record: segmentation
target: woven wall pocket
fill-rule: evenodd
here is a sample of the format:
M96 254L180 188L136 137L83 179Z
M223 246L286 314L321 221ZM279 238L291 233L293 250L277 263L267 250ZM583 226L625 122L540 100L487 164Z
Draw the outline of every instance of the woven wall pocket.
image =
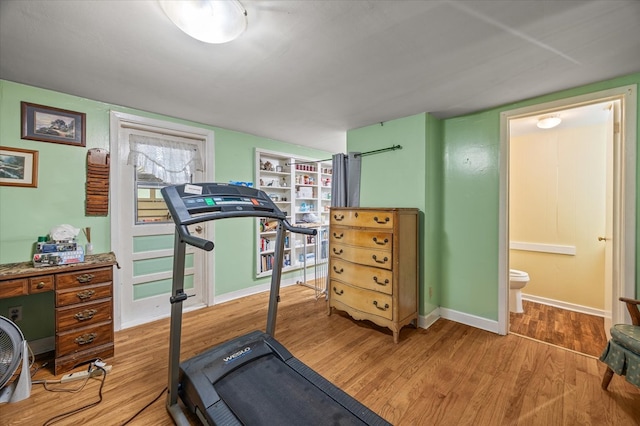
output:
M110 155L107 150L98 148L88 149L87 158L86 204L85 213L88 216L107 216L109 207L109 181Z

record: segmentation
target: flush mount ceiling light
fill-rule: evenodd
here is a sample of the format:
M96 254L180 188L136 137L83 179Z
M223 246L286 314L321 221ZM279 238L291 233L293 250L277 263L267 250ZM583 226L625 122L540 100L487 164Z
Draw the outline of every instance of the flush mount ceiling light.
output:
M188 35L198 40L208 43L219 44L231 41L238 37L247 27L247 13L238 0L157 0L165 13L174 24Z
M560 117L555 115L550 115L552 116L546 116L542 117L538 120L537 127L543 129L550 129L559 125L562 121Z

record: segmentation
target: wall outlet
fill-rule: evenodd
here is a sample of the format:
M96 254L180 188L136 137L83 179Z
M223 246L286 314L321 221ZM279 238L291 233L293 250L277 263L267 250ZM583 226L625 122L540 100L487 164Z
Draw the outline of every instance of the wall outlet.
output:
M11 307L8 309L9 313L9 318L14 322L21 321L22 319L22 306L14 306L16 307Z

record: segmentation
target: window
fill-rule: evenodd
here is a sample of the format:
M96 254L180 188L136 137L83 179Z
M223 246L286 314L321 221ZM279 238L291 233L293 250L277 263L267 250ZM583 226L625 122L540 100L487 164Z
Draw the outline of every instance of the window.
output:
M140 224L171 222L171 217L160 191L164 186L191 183L196 170L203 171L201 156L197 145L168 135L162 137L131 134L129 139L130 147L128 162L136 167L135 180L135 223Z

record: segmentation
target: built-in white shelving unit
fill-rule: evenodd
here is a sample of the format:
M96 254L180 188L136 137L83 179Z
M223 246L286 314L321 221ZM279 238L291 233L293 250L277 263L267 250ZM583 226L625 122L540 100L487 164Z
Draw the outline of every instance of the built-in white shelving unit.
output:
M328 258L328 241L329 209L331 202L331 193L332 171L330 161L321 161L287 154L261 150L256 150L256 187L266 192L282 211L286 212L288 219L292 225L318 228L317 236L309 236L297 234L287 234L285 241L284 272L302 269L305 274L303 281L306 281L306 269L311 266L326 265ZM274 227L277 223L261 217L257 222L257 262L256 275L260 277L270 275L273 268L273 263L276 233Z

